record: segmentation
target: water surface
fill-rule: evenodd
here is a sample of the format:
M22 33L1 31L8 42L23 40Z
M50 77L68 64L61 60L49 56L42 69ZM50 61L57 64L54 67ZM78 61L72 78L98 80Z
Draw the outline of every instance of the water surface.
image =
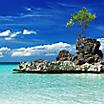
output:
M104 74L16 74L12 73L12 69L16 67L18 65L0 65L0 104L89 104L104 104Z

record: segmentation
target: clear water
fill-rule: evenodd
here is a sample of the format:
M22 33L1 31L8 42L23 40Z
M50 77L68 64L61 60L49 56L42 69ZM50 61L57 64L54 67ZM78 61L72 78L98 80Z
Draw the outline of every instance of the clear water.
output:
M18 65L0 65L0 104L104 104L104 74L16 74L12 73L12 69L16 67Z

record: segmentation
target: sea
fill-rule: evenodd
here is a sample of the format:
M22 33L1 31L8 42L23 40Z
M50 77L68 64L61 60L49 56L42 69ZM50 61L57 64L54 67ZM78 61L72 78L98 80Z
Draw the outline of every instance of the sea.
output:
M104 104L104 74L32 74L14 73L12 70L18 66L18 64L3 64L1 65L0 66L0 104Z

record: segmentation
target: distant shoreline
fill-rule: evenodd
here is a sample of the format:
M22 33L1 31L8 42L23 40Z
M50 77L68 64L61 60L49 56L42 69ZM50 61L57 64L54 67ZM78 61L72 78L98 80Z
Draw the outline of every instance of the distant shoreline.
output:
M20 62L0 62L0 66L2 64L20 64Z

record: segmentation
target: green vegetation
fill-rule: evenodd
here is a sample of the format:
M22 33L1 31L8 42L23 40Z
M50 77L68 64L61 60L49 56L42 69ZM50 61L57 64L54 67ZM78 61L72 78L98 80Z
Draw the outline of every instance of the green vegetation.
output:
M69 27L73 25L75 23L79 24L77 25L80 26L81 30L82 31L78 34L76 34L80 37L86 36L84 34L85 30L88 26L89 22L95 19L96 17L96 15L95 14L91 14L84 6L82 9L83 10L78 11L80 12L74 13L72 14L70 19L67 23L68 28Z

